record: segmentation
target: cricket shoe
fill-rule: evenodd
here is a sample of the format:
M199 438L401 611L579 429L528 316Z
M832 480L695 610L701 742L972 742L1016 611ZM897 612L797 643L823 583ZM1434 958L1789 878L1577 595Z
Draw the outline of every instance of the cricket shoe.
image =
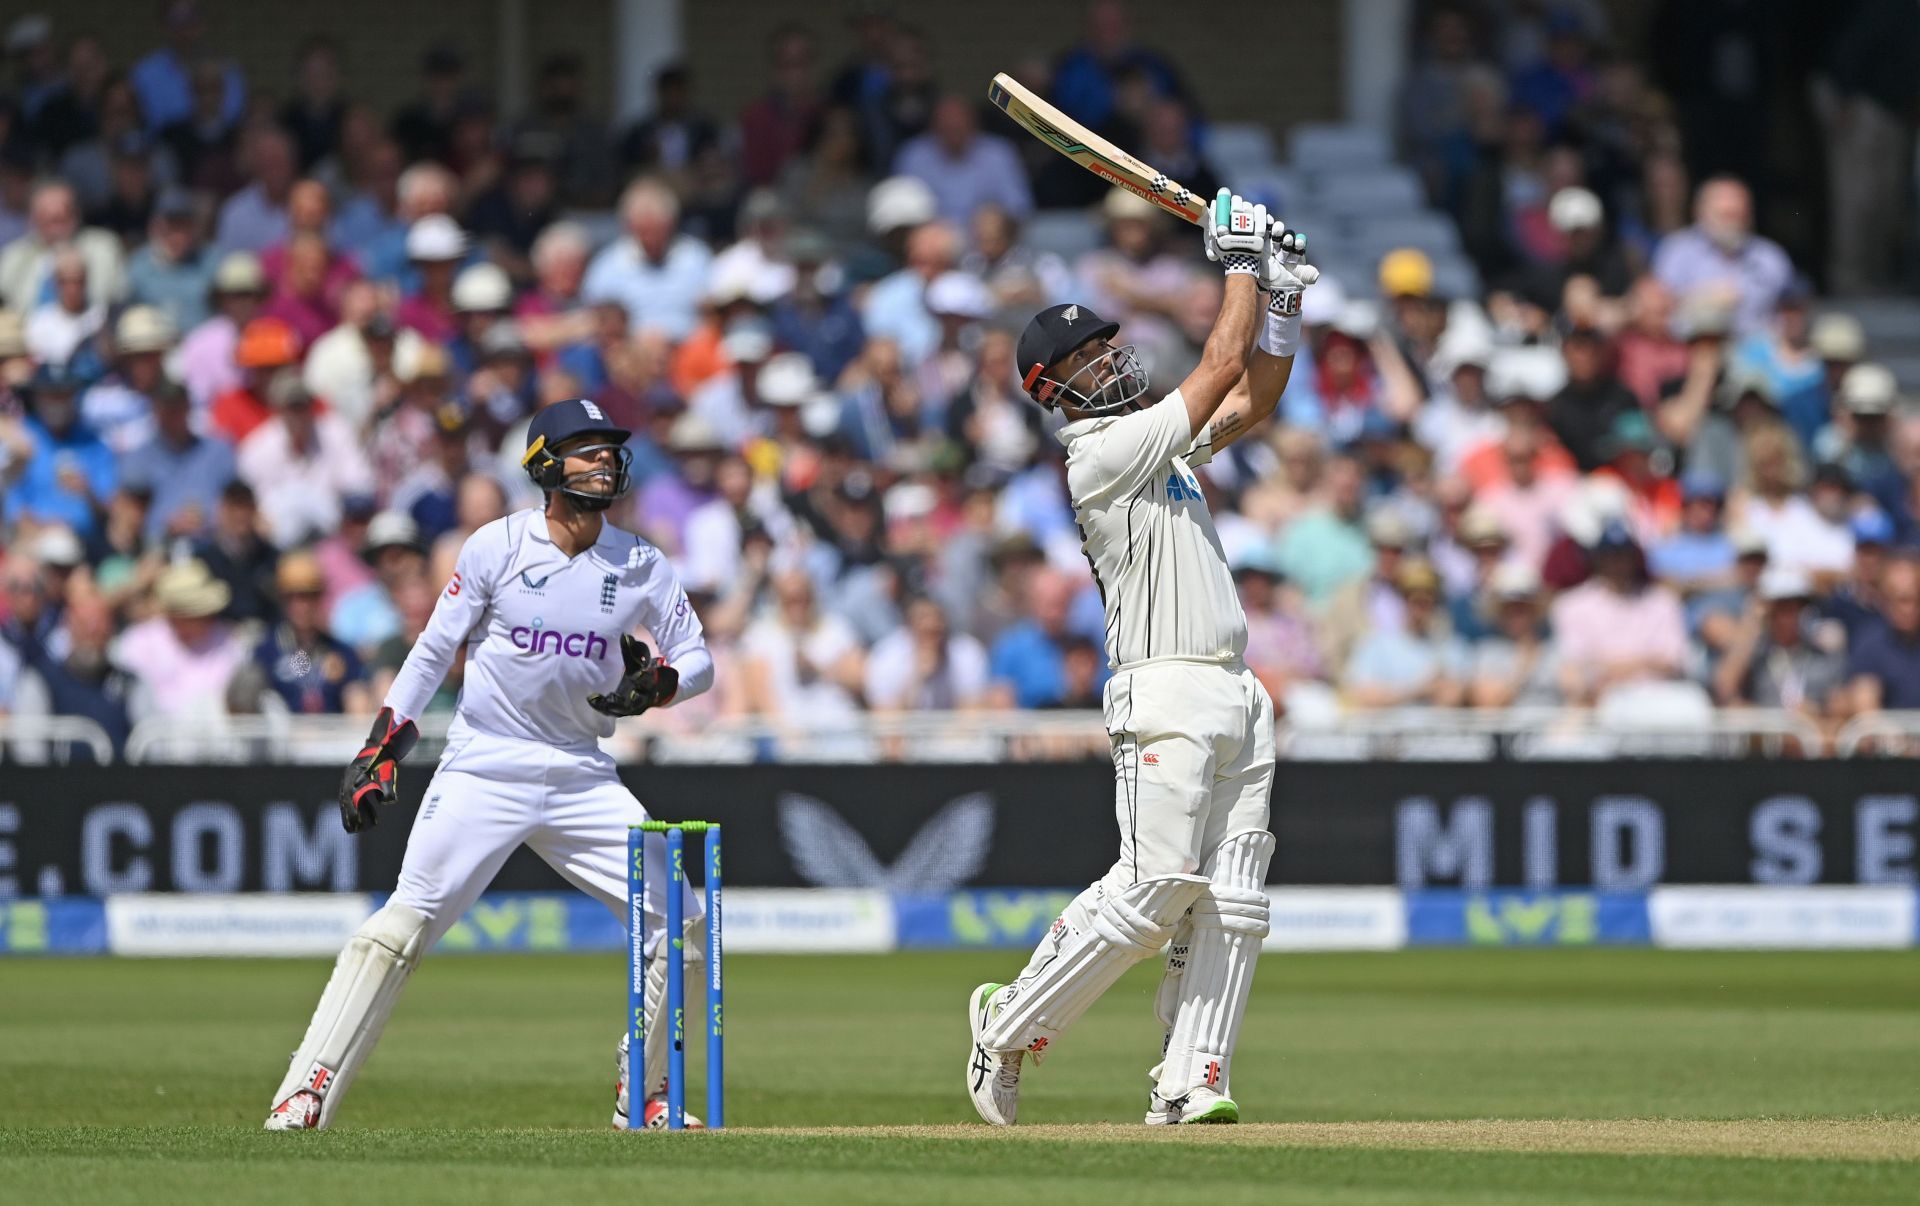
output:
M264 1124L264 1129L271 1131L292 1131L318 1128L321 1114L321 1097L311 1090L299 1090L271 1111Z
M615 1094L616 1104L612 1122L614 1128L624 1130L628 1128L629 1108L626 1080L628 1040L624 1035L618 1047ZM667 1081L663 1077L654 1094L644 1103L642 1121L644 1129L668 1129ZM688 1112L684 1119L686 1129L705 1129L703 1120Z
M1184 1098L1173 1100L1164 1099L1155 1091L1149 1091L1149 1108L1144 1119L1144 1124L1148 1126L1159 1126L1178 1125L1183 1119L1183 1108L1188 1099Z
M1178 1121L1180 1125L1229 1125L1239 1123L1239 1111L1236 1102L1208 1088L1202 1087L1191 1091L1183 1101Z
M981 1042L983 1032L1005 1004L1008 986L996 983L985 983L974 989L969 1002L969 1019L972 1042L966 1073L966 1081L971 1101L981 1118L992 1125L1005 1126L1014 1124L1017 1115L1020 1075L1026 1050L1001 1051L989 1050Z

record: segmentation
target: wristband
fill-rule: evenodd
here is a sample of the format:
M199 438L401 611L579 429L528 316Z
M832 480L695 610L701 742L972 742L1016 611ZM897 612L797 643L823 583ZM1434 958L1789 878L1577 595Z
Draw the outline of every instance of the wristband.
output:
M1229 251L1222 253L1221 261L1223 266L1224 273L1228 275L1238 274L1257 275L1258 257L1254 252L1235 252Z
M1269 311L1263 328L1256 344L1260 351L1277 358L1293 357L1298 349L1302 320L1299 314L1281 315Z

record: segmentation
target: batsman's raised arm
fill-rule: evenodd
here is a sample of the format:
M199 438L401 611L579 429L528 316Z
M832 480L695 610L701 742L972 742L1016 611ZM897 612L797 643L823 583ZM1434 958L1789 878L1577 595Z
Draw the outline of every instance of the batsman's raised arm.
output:
M1257 285L1267 242L1268 217L1264 205L1251 205L1223 188L1214 200L1210 221L1203 229L1207 258L1221 265L1226 277L1222 307L1198 364L1178 388L1189 417L1192 437L1199 437L1246 371L1261 301Z
M1305 288L1318 279L1318 270L1305 262L1306 236L1274 220L1269 228L1261 260L1259 287L1267 302L1267 312L1248 366L1215 412L1204 433L1196 432L1195 447L1204 445L1216 453L1272 415L1288 383L1300 337L1302 296Z

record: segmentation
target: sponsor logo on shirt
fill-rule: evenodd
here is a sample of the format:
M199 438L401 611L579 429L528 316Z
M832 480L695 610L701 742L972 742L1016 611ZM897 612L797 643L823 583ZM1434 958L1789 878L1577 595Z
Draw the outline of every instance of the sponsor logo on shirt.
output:
M597 660L604 658L608 654L609 644L607 638L597 633L564 633L558 630L546 630L536 621L535 625L516 627L510 630L510 639L515 647L536 655L559 656Z
M523 570L519 576L523 586L523 593L541 593L552 575L550 573L537 579L531 577L527 571Z
M1166 486L1166 490L1169 501L1189 500L1194 501L1203 501L1204 497L1196 478L1189 474L1183 476L1177 469L1170 473Z

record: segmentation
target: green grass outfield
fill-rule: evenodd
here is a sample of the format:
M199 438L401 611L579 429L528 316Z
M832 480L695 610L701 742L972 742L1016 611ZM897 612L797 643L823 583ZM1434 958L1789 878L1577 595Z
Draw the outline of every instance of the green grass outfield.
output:
M1158 1043L1149 968L1130 974L1027 1079L1020 1128L997 1132L976 1124L962 1090L967 990L1017 968L1017 954L921 954L857 958L734 958L729 965L729 1130L715 1135L610 1132L611 1058L625 997L620 956L448 956L427 961L332 1132L268 1135L256 1129L327 973L317 961L0 961L0 1200L23 1203L283 1203L700 1202L851 1203L1394 1202L1417 1203L1920 1202L1920 955L1909 953L1748 954L1532 949L1267 957L1233 1077L1248 1126L1150 1132L1137 1125Z

